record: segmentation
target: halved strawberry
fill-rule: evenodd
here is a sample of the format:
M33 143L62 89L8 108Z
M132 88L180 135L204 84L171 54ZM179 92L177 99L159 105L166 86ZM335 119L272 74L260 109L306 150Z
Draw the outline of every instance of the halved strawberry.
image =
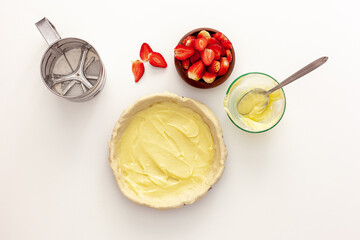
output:
M212 37L209 39L208 40L208 45L215 44L219 44L220 45L221 44L220 41L219 42L216 38Z
M149 57L149 54L153 52L153 51L149 45L150 44L144 43L143 43L140 50L140 58L144 61L148 61Z
M228 39L220 32L218 32L214 34L213 37L220 41L220 42Z
M210 39L211 37L209 32L205 30L203 30L199 32L197 36L197 38L199 38L204 37L202 38Z
M188 70L190 65L190 63L189 59L187 59L182 61L181 61L183 69Z
M221 56L226 56L224 57L228 56L226 54L226 49L227 48L223 47L222 48Z
M226 56L230 64L232 61L232 54L230 49L226 49Z
M149 63L153 66L157 67L166 68L167 66L167 64L164 58L161 54L156 52L153 52L149 54Z
M210 83L214 82L215 78L216 80L217 74L208 72L205 72L202 77L202 78L206 83Z
M196 39L194 45L195 49L201 52L202 51L205 49L208 43L208 40L205 38L201 37L201 38Z
M194 45L195 39L196 39L195 36L189 36L185 38L182 43L186 46L191 47L195 46Z
M199 51L195 51L195 52L190 58L190 63L192 64L196 62L201 59L201 56Z
M191 47L186 46L182 44L178 45L177 45L174 50L175 58L179 60L183 60L187 59L192 56L195 52L195 50Z
M226 57L222 57L220 61L220 69L218 73L218 77L219 76L225 75L229 68L229 62L227 58Z
M221 41L222 46L226 48L227 49L232 49L232 43L228 40L225 40Z
M142 61L138 60L132 62L132 70L134 77L135 82L138 82L144 73L144 65Z
M201 60L198 61L190 66L188 72L187 71L188 75L189 78L194 80L197 81L201 79L203 75L204 69L205 71L205 66Z
M208 45L207 48L213 50L215 54L215 58L216 60L220 60L221 55L222 51L222 47L223 48L221 45L217 44L210 44L212 45Z
M209 65L209 67L207 69L208 72L213 73L218 73L220 69L220 62L215 60Z
M209 66L211 64L215 57L215 54L213 50L206 48L205 47L204 51L201 52L201 58L203 62L206 66Z

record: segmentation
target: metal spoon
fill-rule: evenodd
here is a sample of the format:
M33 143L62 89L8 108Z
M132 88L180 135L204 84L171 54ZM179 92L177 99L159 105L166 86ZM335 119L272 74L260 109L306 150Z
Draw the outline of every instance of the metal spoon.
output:
M256 88L252 90L247 93L241 98L237 104L238 107L240 102L245 100L245 102L247 98L251 97L252 94L256 94L263 95L265 96L267 100L263 102L265 103L264 104L263 108L265 108L269 102L270 98L269 97L270 94L279 89L300 78L310 72L321 66L323 64L328 60L328 57L322 57L318 59L307 65L274 87L267 91L264 90L260 88ZM249 113L248 111L246 112L241 112L239 111L240 114L245 115Z

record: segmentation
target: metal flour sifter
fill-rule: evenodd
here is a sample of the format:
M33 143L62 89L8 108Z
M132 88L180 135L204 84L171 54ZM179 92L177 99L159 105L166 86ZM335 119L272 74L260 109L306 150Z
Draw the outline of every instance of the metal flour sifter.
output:
M80 102L87 101L95 97L102 89L105 83L105 70L99 55L93 46L81 39L75 38L66 38L62 39L55 28L48 19L44 18L35 24L45 39L49 46L42 58L41 65L41 75L44 82L48 89L56 95L71 101Z

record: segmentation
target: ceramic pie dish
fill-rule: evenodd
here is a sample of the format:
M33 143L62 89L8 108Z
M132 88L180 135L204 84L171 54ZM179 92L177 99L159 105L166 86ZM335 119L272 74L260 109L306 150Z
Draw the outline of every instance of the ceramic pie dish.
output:
M164 93L146 96L140 99L122 113L113 130L112 136L108 144L109 148L109 163L113 171L118 186L124 195L135 203L159 209L165 209L178 208L187 204L191 204L205 195L210 188L220 179L223 172L227 153L222 134L222 130L218 120L213 112L205 105L193 99L184 97L169 93Z

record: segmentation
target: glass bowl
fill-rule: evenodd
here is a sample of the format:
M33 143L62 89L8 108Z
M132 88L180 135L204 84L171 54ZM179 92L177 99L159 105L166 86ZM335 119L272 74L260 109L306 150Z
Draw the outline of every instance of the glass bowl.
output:
M232 82L227 91L224 101L224 107L227 114L229 118L233 123L236 126L244 131L251 133L259 133L267 131L271 129L279 123L283 116L285 111L286 105L286 99L285 94L282 88L271 94L276 94L277 98L271 98L270 102L266 108L266 118L258 121L255 121L249 117L239 114L237 110L237 106L238 102L246 93L255 88L261 88L265 90L268 90L277 85L279 83L272 77L264 73L258 72L250 72L242 75Z

